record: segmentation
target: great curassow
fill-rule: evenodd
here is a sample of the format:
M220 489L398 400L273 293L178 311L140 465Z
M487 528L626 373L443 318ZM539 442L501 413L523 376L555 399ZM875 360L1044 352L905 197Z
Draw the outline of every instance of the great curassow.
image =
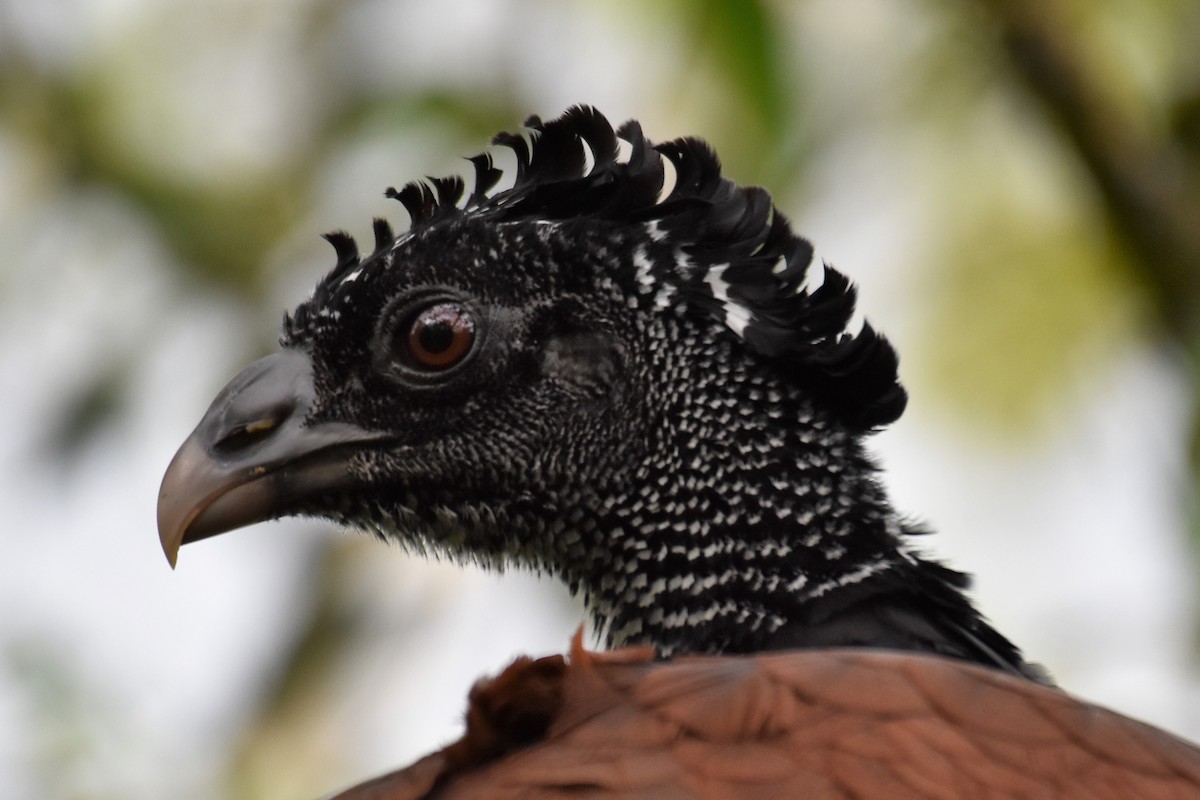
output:
M472 691L464 739L410 767L346 792L345 798L1002 798L1200 798L1200 751L1160 731L1064 695L981 617L964 593L967 577L921 555L909 541L915 529L890 504L862 440L900 415L906 403L892 346L867 324L852 330L855 288L792 230L765 190L730 183L708 145L689 137L654 146L633 121L615 131L599 112L576 106L554 121L529 120L530 135L502 134L494 140L517 154L515 184L495 192L500 174L487 154L474 157L474 189L455 177L389 190L413 220L402 236L377 219L374 252L363 258L345 233L330 234L338 265L285 321L281 351L249 366L224 389L168 467L159 499L160 540L172 565L181 544L285 514L326 517L408 547L498 567L514 565L552 572L578 593L611 651L523 661Z

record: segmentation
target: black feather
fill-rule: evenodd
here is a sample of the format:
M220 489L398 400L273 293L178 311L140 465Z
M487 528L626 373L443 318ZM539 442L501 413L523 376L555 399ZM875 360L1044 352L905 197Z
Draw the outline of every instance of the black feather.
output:
M356 242L350 235L343 231L334 231L322 235L334 248L337 258L337 265L340 268L359 264L359 254Z
M529 145L522 134L502 132L496 135L492 140L492 144L509 148L514 154L516 158L516 168L515 185L523 185L525 177L528 171L531 157Z
M394 242L395 238L394 233L390 225L386 219L377 217L373 219L374 248L372 256L379 254L391 246Z
M487 193L495 186L502 176L502 171L494 166L492 158L487 152L468 158L473 164L475 172L474 186L468 202L469 206L478 206L487 199Z
M445 212L457 206L464 193L465 185L461 176L454 176L428 179L436 195L436 201L435 208Z

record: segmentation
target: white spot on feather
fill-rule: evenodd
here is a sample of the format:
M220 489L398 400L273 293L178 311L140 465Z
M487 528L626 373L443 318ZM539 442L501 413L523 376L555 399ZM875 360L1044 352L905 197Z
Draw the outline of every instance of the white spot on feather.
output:
M817 291L824 283L825 277L825 263L814 248L811 260L805 270L804 279L797 285L796 293L805 293L810 295Z
M583 152L584 158L584 163L581 174L585 176L589 175L595 167L596 159L591 147L585 139L579 138L579 143Z
M892 565L884 559L866 564L856 569L836 577L817 586L808 593L808 597L813 598L819 597L833 589L856 584L874 575L886 571Z
M664 202L671 196L675 189L677 184L677 172L674 164L671 160L660 155L659 158L663 168L664 179L656 200L656 205Z
M633 254L633 261L636 271L636 278L640 287L638 291L642 294L646 294L653 290L657 282L652 272L652 264L647 256L644 248L640 247Z
M728 292L729 284L723 278L724 272L729 268L729 264L715 266L709 270L704 279L709 285L714 298L718 300L724 308L726 325L740 337L744 335L745 328L749 324L751 312L743 306L730 298Z
M669 284L663 284L659 289L655 297L655 305L656 309L661 310L668 307L675 292L675 288Z

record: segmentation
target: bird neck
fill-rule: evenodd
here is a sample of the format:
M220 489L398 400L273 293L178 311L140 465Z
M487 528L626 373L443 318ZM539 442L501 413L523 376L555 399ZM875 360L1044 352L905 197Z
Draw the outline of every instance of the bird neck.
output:
M625 470L599 470L612 478L591 484L568 514L554 514L575 522L546 541L547 551L561 554L555 569L579 593L609 645L650 644L663 656L693 652L749 652L786 647L877 646L937 652L1027 674L1017 649L985 623L965 595L968 577L917 555L907 543L909 532L877 479L878 468L865 450L862 432L848 429L788 382L749 378L764 371L752 368L739 375L736 357L728 381L646 398L646 406L660 410L643 429L654 431L638 453L632 447L617 454Z
M563 571L569 585L582 593L593 621L609 646L649 644L663 657L692 653L745 653L784 648L871 647L919 651L963 659L1045 682L1045 675L1025 662L1016 647L984 621L965 594L969 578L915 553L903 541L908 532L878 492L877 504L845 506L838 491L814 491L808 502L799 502L770 482L751 491L744 478L734 475L729 485L744 489L740 504L727 498L682 499L664 490L656 502L644 501L638 510L608 521L603 545L596 545L584 571ZM868 474L844 478L850 482L871 481Z
M656 427L660 441L650 442L644 458L610 486L601 486L579 505L592 513L566 536L579 539L587 558L572 554L560 567L569 585L583 593L590 611L610 645L651 643L664 655L685 652L749 652L770 647L776 634L834 604L845 588L871 586L874 579L906 563L900 521L875 478L876 469L856 435L781 391L763 387L756 402L739 398L731 407L758 409L756 413L732 415L715 426L677 406Z
M776 503L784 498L760 491L751 502L723 507L721 502L696 502L696 512L708 505L711 515L697 514L685 522L671 519L673 509L690 501L666 496L611 524L602 556L592 559L588 572L567 581L582 587L588 607L610 645L651 643L664 655L686 652L749 652L769 648L774 635L806 617L818 616L819 606L832 604L843 589L869 582L903 562L885 521L865 514L855 521L837 517L824 503L798 507Z

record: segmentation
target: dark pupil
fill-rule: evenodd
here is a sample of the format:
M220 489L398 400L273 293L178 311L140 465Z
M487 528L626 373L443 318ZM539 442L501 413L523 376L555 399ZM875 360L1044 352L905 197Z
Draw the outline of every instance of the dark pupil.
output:
M433 320L424 324L418 333L418 342L424 351L431 354L436 354L444 352L452 345L454 337L453 327L446 320Z

